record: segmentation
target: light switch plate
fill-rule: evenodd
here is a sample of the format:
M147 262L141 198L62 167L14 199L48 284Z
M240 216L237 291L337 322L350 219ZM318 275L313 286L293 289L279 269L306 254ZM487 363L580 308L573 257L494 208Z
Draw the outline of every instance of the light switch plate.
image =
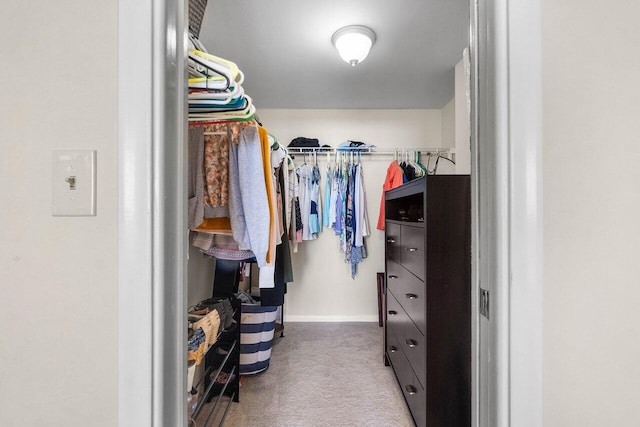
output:
M93 150L53 150L52 183L53 187L52 198L52 216L96 216L96 164L97 152Z

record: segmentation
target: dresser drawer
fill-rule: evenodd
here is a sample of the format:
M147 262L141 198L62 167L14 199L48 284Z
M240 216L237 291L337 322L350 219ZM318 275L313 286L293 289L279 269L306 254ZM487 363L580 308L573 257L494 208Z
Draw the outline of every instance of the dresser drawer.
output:
M416 325L422 334L426 335L426 288L424 282L419 279L393 260L387 260L387 288L391 291L410 318Z
M387 352L401 389L417 426L426 426L426 394L424 389L418 380L402 350L400 350L398 339L392 331L387 336Z
M401 250L401 229L399 224L389 223L391 222L386 222L385 226L386 254L387 258L391 258L399 262L400 262Z
M392 293L387 293L387 322L397 339L399 345L416 375L424 387L426 380L426 340L398 302Z
M398 339L394 332L390 328L387 332L387 345L386 352L389 360L394 368L396 372L402 369L411 369L406 358L403 353Z
M415 423L419 427L426 427L426 394L425 390L417 380L416 375L411 375L402 381L402 390L409 407Z
M405 355L409 361L417 377L422 385L426 387L426 355L427 351L426 346L426 339L413 323L409 324L403 325L402 337L399 343Z
M410 364L400 348L399 340L392 331L387 334L387 352L388 356L397 378L400 386L417 426L426 426L426 394L424 389L411 368Z
M388 292L386 300L387 316L387 327L392 330L400 341L404 340L403 335L404 331L408 329L409 325L413 325L413 323L404 310L397 301L392 292Z
M424 228L419 227L403 226L401 228L401 235L400 262L405 268L424 281L425 279L425 262L426 262L424 241L425 237Z

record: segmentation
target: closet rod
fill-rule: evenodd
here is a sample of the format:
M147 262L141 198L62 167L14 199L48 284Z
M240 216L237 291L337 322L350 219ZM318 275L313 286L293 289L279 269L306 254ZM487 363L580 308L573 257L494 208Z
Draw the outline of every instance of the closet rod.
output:
M454 151L450 148L417 148L413 147L397 148L378 148L374 147L370 148L354 149L346 149L322 147L286 147L287 151L291 154L320 153L357 153L371 155L390 155L415 152L436 155L447 156Z

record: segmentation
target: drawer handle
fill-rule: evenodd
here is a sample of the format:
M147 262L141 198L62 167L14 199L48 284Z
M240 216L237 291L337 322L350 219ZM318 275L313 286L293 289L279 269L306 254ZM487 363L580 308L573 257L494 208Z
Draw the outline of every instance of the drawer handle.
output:
M417 346L418 342L412 339L408 339L407 338L406 343L410 348L414 348Z
M389 350L392 354L393 353L397 352L397 347L393 346L389 346Z
M408 293L404 295L407 297L405 298L412 300L414 300L418 298L418 296L416 294Z
M391 310L389 310L388 313L389 315L394 316L398 314L397 311Z
M388 278L391 279L396 279L399 277L396 275L388 275Z
M405 389L409 395L414 395L417 393L417 389L415 386L411 385L407 385L406 384Z
M393 244L396 243L396 240L392 238L388 238L387 241L387 243Z
M417 252L418 250L418 248L406 248L406 251L411 252Z

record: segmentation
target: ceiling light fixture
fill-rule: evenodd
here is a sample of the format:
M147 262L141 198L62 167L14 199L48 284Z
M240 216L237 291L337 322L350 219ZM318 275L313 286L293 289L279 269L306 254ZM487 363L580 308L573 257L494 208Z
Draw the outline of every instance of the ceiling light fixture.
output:
M332 35L332 42L338 51L343 60L353 66L357 65L365 59L376 40L376 34L369 28L364 26L354 25L341 28Z

